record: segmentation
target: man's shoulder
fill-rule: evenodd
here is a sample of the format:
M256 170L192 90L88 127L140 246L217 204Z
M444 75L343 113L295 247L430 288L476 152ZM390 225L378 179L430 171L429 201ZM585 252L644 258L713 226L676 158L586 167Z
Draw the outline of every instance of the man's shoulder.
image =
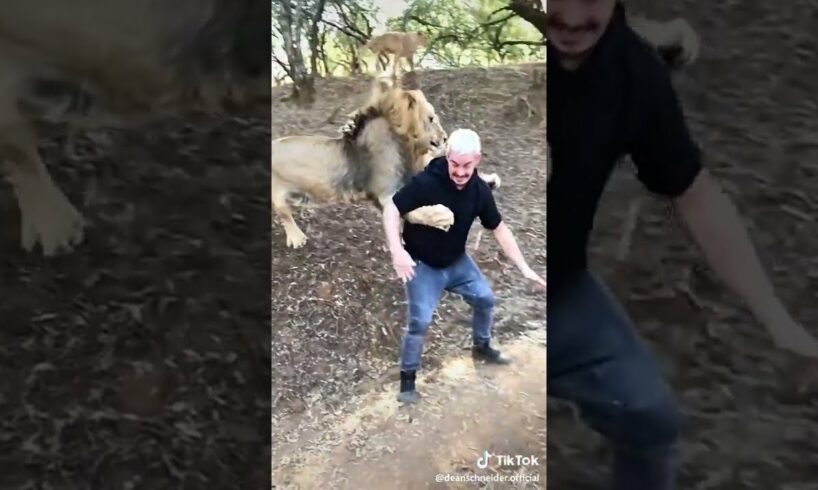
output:
M429 161L426 165L421 173L425 173L429 174L433 172L436 167L441 168L446 167L448 164L447 159L445 155L440 155L429 160Z
M427 168L420 172L414 175L411 180L415 183L415 185L420 187L427 188L431 186L437 186L438 180Z
M413 174L409 177L409 181L418 183L422 183L427 184L432 182L436 179L433 174L433 169L431 164L435 160L432 160L421 170L418 172Z
M417 181L418 185L429 186L438 186L441 180L439 175L440 169L434 167L440 167L441 163L441 158L445 158L441 165L446 165L445 157L438 157L429 161L429 163L419 172L413 176L413 180Z
M656 50L629 27L625 27L621 34L618 55L620 63L618 71L622 90L627 94L631 104L650 112L654 107L665 105L676 96L670 69Z
M493 192L491 188L487 182L480 177L479 172L476 173L479 174L475 176L475 183L478 189L478 192L482 195L487 195L493 198Z
M393 201L405 201L409 199L426 201L430 196L434 196L440 193L439 188L438 180L430 171L428 165L425 169L413 175L407 177L403 184L396 192Z
M492 188L477 174L475 177L475 185L477 189L477 194L478 198L482 204L492 204L496 205Z
M643 87L650 84L666 84L670 82L670 69L655 48L640 36L630 27L626 26L623 31L621 49L630 74L634 76L633 80L639 86Z

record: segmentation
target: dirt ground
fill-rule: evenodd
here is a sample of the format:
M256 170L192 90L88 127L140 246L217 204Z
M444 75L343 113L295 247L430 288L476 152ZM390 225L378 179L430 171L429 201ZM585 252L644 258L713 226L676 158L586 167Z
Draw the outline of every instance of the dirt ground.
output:
M268 141L270 136L267 102L260 109L229 118L187 117L119 131L97 130L77 133L75 159L66 156L64 127L44 128L41 150L55 180L87 219L86 240L70 254L45 259L39 252L25 253L20 248L20 215L10 186L0 186L0 413L0 488L256 488L268 481L269 377L268 279L269 253Z
M623 300L663 365L687 420L683 433L679 489L818 489L815 470L818 466L818 397L793 388L794 377L818 373L815 363L795 371L790 355L774 350L766 333L717 281L665 203L649 199L624 169L617 175L603 201L594 238L593 261ZM695 138L701 143L709 166L736 202L783 299L797 319L818 336L818 267L815 191L818 187L818 144L816 39L818 10L807 2L704 2L664 3L628 0L630 8L657 18L685 17L703 36L702 58L694 67L676 77L677 86ZM565 406L549 402L549 483L553 489L603 488L592 484L603 478L608 454L595 435L576 423ZM622 263L614 260L629 212L638 197L643 197L629 253Z
M397 392L397 356L405 309L401 284L393 278L378 213L365 205L302 210L296 218L308 236L307 247L294 251L285 247L283 229L273 222L273 484L282 488L325 488L418 488L435 484L434 474L463 467L478 470L473 463L483 450L537 456L544 462L544 395L536 391L544 387L544 351L533 335L544 330L545 298L528 290L522 277L503 255L489 234L479 237L479 246L472 253L499 297L494 332L499 342L520 354L519 367L491 376L497 383L478 381L480 369L466 362L470 337L468 306L457 298L445 295L426 342L420 388L425 396L424 406L412 415L399 411L394 397ZM498 69L420 72L422 87L449 130L462 126L475 128L483 138L485 153L482 169L500 174L503 184L495 194L504 219L511 226L531 266L545 273L545 132L524 100L532 95L532 78L521 66ZM318 104L308 112L283 102L273 107L273 137L301 133L334 135L349 111L362 101L370 84L368 79L320 81ZM459 382L443 382L452 370L456 370ZM471 234L470 247L477 244L479 223ZM378 456L371 466L367 454L374 451ZM528 484L545 486L544 472L538 481ZM504 426L492 421L493 413L502 418ZM409 442L404 437L410 432L419 434ZM354 414L378 412L374 418ZM545 470L543 466L527 468L529 472ZM287 95L286 87L281 87L279 99ZM506 440L511 433L521 437Z
M505 344L506 351L517 362L511 367L486 366L458 356L445 360L441 366L421 376L417 384L423 395L423 402L410 407L399 407L392 384L381 386L358 397L338 410L320 413L321 421L307 431L294 430L282 433L282 441L274 450L273 482L285 488L415 489L424 488L473 488L478 485L490 488L545 488L545 449L546 362L544 330L534 330ZM501 464L496 457L487 469L478 469L477 460L484 450L493 455L508 455L534 458L518 464ZM492 477L498 480L475 481L463 480L464 477ZM461 480L444 480L460 476Z

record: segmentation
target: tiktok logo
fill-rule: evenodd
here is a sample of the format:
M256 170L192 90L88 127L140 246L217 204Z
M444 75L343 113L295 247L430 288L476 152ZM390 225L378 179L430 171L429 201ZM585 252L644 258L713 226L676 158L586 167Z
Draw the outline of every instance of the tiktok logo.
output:
M483 455L477 459L477 464L478 468L484 469L488 467L490 462L489 459L493 457L495 460L495 464L499 466L539 466L539 461L537 456L533 456L496 454L491 454L486 450L484 450Z
M477 462L477 466L482 469L484 469L488 466L489 462L489 458L490 456L489 454L485 449L482 457L478 458Z

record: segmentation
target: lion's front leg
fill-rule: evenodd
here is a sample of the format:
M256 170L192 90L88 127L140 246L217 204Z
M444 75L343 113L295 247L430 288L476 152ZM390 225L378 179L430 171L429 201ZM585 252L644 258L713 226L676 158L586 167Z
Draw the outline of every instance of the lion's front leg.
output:
M404 215L403 219L407 222L414 224L428 226L439 229L447 232L454 222L454 216L451 210L445 206L439 204L420 207ZM384 195L379 198L381 209L384 209L392 200L392 194Z
M404 217L407 222L415 224L433 227L447 232L454 222L454 216L451 210L443 205L440 204L420 207L406 214Z
M274 177L271 181L271 196L272 208L278 217L285 232L286 242L287 246L296 249L303 247L306 243L307 237L294 220L291 207L287 202L287 197L288 191L286 187L279 185Z
M31 251L39 242L44 255L50 256L61 250L69 250L83 239L84 220L60 189L56 186L40 158L31 132L23 128L16 128L12 132L6 128L0 146L4 150L3 159L3 169L15 192L21 214L21 246L27 251Z
M653 21L639 16L629 16L628 23L634 31L651 45L673 65L681 66L693 64L698 58L700 50L700 39L695 30L683 19L679 18L666 22Z

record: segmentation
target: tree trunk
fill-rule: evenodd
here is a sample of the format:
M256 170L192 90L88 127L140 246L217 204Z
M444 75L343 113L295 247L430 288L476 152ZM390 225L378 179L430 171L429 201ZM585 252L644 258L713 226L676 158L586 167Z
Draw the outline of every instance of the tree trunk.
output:
M350 75L358 75L362 74L361 61L359 57L358 52L355 47L351 47L350 50L351 55L350 70Z
M289 66L290 76L293 82L292 91L293 98L299 105L306 106L311 105L314 101L314 87L311 78L307 72L301 48L301 2L296 2L296 12L291 11L289 0L280 0L273 4L278 6L278 21Z
M322 17L326 2L326 0L319 0L315 10L312 15L312 21L307 35L310 51L310 62L311 74L313 78L318 75L319 41L320 32L319 27L319 23Z
M320 60L324 69L325 76L329 77L331 73L328 57L326 51L326 31L322 31L320 38Z
M544 38L546 37L546 32L547 16L542 4L539 0L512 0L509 6L510 9L519 16L537 28Z

